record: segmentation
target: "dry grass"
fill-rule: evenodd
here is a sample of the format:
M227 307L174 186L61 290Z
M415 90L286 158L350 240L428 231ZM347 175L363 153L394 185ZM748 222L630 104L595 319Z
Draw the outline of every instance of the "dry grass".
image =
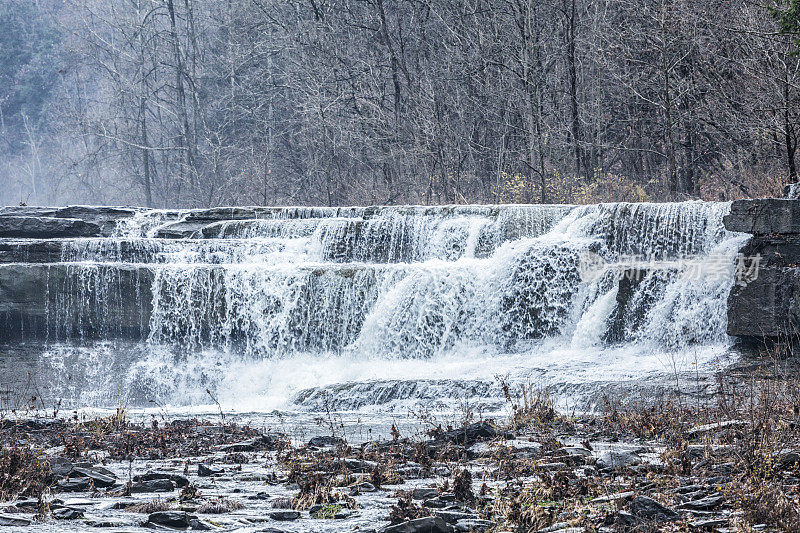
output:
M237 500L229 499L225 497L205 502L197 508L197 513L202 514L222 514L241 509L245 506Z
M161 511L167 511L173 508L172 504L162 499L153 499L153 500L139 504L134 505L126 508L125 511L134 513L149 514Z
M16 446L0 450L0 501L5 501L20 497L39 498L48 486L47 480L50 470L48 463L29 448Z

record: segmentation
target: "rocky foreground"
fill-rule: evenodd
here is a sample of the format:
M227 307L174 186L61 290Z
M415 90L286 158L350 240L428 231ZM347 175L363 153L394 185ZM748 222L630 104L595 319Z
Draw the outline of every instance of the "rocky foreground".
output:
M0 421L0 525L25 530L41 529L82 531L92 527L131 531L139 528L277 532L301 531L462 532L503 531L573 532L584 531L800 531L800 442L797 425L800 414L797 373L781 373L750 370L735 382L721 382L712 404L688 406L685 398L641 409L609 400L602 415L570 418L556 413L546 396L527 393L520 401L509 397L514 415L503 425L485 419L456 428L433 426L425 439L408 439L393 429L393 439L352 445L334 435L322 435L294 445L283 435L235 425L182 420L143 427L127 423L122 415L94 421L38 419Z

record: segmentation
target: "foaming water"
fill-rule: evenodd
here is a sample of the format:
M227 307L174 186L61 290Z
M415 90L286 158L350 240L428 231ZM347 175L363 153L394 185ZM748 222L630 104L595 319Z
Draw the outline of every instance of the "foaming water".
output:
M601 385L712 370L727 358L726 299L734 280L733 264L745 237L725 231L721 222L730 205L722 203L685 202L676 204L605 204L589 206L477 206L370 208L261 208L254 210L221 209L216 212L141 211L121 223L112 238L65 240L60 262L54 263L48 320L49 344L37 361L54 374L54 390L77 406L113 405L122 395L136 407L158 406L193 412L218 408L241 412L334 408L367 412L406 409L421 405L447 410L457 401L472 401L491 411L501 404L499 379L568 391L595 390ZM176 223L192 230L188 238L166 239L164 229ZM581 268L588 253L602 261L593 277L586 279ZM139 332L140 340L112 341L113 333ZM135 315L115 331L114 319L123 314ZM635 272L634 281L622 283L619 274ZM89 341L88 335L99 332L108 342ZM130 298L135 286L135 302L113 303Z

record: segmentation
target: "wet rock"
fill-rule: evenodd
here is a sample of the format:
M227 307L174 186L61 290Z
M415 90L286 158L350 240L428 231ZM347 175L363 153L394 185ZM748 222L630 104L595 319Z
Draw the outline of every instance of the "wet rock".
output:
M170 492L176 489L176 484L172 480L166 479L154 479L135 483L133 483L129 488L131 493L165 492Z
M601 468L618 468L641 463L641 457L634 452L623 451L619 450L608 450L598 455L596 465Z
M209 222L199 221L179 221L169 224L167 224L158 228L156 235L158 238L169 239L182 239L191 238L201 232L203 228L207 226Z
M346 458L342 460L342 462L346 468L355 473L371 473L377 466L376 462L357 459L350 458Z
M377 488L372 484L368 482L361 482L351 487L351 492L355 494L361 493L365 493L376 492Z
M315 436L310 439L308 443L309 446L318 447L318 448L325 447L344 445L345 443L344 439L338 437L332 436Z
M654 499L641 495L636 497L631 501L630 508L630 513L635 517L639 519L653 521L672 521L680 518L680 514L673 510L663 505Z
M434 515L441 518L450 524L455 524L460 520L464 520L477 519L478 517L476 514L453 510L434 510Z
M150 472L148 473L134 476L132 481L139 482L144 482L158 480L170 480L178 487L183 487L189 485L189 480L183 476L178 474L163 472Z
M438 495L437 489L433 488L415 488L412 492L412 500L425 500L429 499L434 498Z
M678 506L679 509L698 511L710 511L720 506L724 501L724 496L720 495L709 495L703 498L683 503Z
M394 525L388 526L380 530L380 533L453 533L456 529L446 523L441 517L424 517Z
M96 487L101 488L105 488L110 487L116 484L116 477L109 471L105 469L93 468L79 467L75 466L70 473L70 478L75 477L91 479Z
M241 452L264 451L274 450L277 444L277 440L273 437L269 435L263 435L246 441L220 446L219 449L226 452Z
M68 507L61 507L63 508L54 509L52 512L53 517L57 519L63 519L70 520L75 519L82 518L84 514L84 510Z
M488 421L482 421L465 426L465 427L445 432L442 436L443 439L458 444L471 445L478 441L494 439L501 437L514 438L510 433L498 429Z
M186 529L190 527L194 528L194 524L199 522L197 516L188 513L184 511L159 511L150 514L146 524L153 524L175 529Z
M215 476L224 472L218 469L214 469L204 464L200 463L198 466L198 476L202 477L206 477Z
M27 216L0 216L0 238L70 238L100 236L101 228L96 224L73 218L58 218Z
M62 457L53 457L48 460L50 467L51 471L55 476L60 477L65 477L69 475L73 468L73 464L69 459Z
M459 520L455 523L455 531L469 533L471 532L476 533L483 533L490 530L495 525L492 521L477 519L465 519Z
M127 523L121 520L108 519L104 518L84 518L84 524L90 527L101 528L121 528L132 524Z
M268 515L271 519L281 521L290 521L295 520L299 518L301 514L299 511L287 509L285 510L277 510L269 512Z
M93 485L89 478L81 478L79 479L71 479L63 480L58 482L57 486L60 491L67 492L82 492L90 490Z
M424 501L422 505L425 507L435 509L442 509L450 505L451 501L443 499L437 496L438 497L431 498Z
M25 518L7 514L0 514L0 526L18 526L16 527L28 526L32 523L31 520Z
M711 519L702 519L696 520L689 522L689 527L696 530L708 531L712 531L716 528L722 527L728 524L728 520L721 518L713 518Z
M586 448L574 446L570 446L568 447L564 447L557 450L557 454L575 456L590 457L592 456L592 452Z

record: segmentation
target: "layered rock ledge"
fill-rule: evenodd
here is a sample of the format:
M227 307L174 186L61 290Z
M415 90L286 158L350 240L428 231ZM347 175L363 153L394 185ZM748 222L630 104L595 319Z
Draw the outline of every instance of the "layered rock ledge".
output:
M731 292L728 301L728 334L750 340L788 341L800 334L800 200L790 199L755 199L733 201L730 213L723 219L726 229L753 235L740 252L751 266L755 260L758 265L750 279L738 280Z

